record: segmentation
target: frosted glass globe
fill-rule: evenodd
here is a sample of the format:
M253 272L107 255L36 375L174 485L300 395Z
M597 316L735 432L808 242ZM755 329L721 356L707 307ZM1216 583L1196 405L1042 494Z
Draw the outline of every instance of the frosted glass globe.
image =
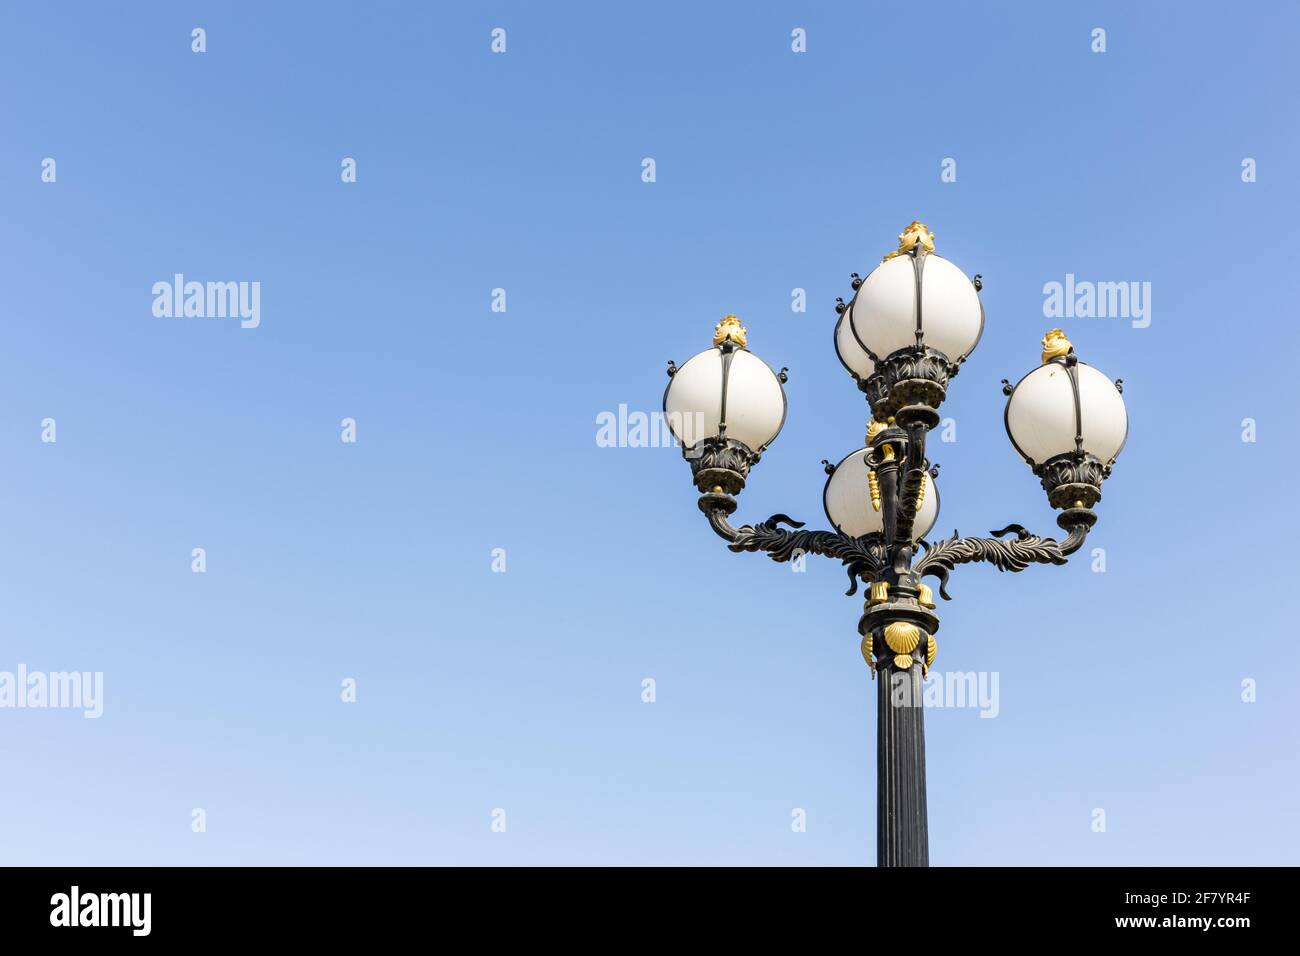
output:
M978 294L971 280L952 262L931 253L915 260L906 254L882 262L861 284L847 312L851 336L880 360L899 349L915 346L918 317L916 267L921 269L920 321L923 345L941 352L953 363L967 356L977 344L983 329L983 314Z
M1082 436L1082 449L1107 464L1112 463L1120 452L1127 434L1127 414L1121 394L1109 378L1093 367L1080 362L1075 365L1078 390L1078 403L1076 411L1075 387L1065 362L1053 360L1032 371L1017 384L1009 398L1005 414L1006 427L1016 450L1032 465L1040 464L1058 455L1075 452L1076 428Z
M835 329L835 348L842 364L859 379L865 381L874 371L874 363L855 338L851 329L847 310L840 318Z
M872 506L867 467L865 461L866 447L852 453L839 463L829 478L824 491L824 507L828 518L837 530L854 537L881 532L883 528L883 511L875 511ZM924 478L924 499L915 519L912 537L914 541L926 535L934 525L939 511L939 497L933 480L927 472Z
M725 416L725 436L745 444L751 451L760 452L777 436L784 421L786 409L784 390L776 374L760 359L745 349L734 349L727 355L719 348L711 348L692 357L671 378L664 400L664 410L673 435L688 449L705 438L720 436Z

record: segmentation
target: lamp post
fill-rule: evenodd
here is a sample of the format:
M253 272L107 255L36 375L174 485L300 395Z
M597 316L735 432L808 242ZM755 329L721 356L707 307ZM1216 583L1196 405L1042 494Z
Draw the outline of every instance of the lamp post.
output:
M915 221L899 237L899 245L864 280L853 274L853 301L837 303L836 352L871 406L864 445L827 470L822 502L834 531L801 530L804 524L779 513L758 524L735 527L729 522L749 473L784 424L786 369L776 372L747 350L747 331L733 315L717 324L712 346L678 368L670 361L664 413L690 464L703 514L733 552L764 552L779 562L810 552L839 559L847 569L852 596L862 581L868 588L858 627L863 657L879 682L877 712L877 861L880 866L928 866L922 683L936 657L939 621L927 576L936 578L944 600L949 573L959 564L984 560L1003 571L1020 571L1032 564L1062 564L1081 546L1098 517L1092 509L1128 434L1121 385L1080 360L1059 328L1043 338L1042 363L1013 386L1002 380L1007 402L1004 420L1013 447L1039 477L1065 537L1058 541L1010 524L986 538L925 539L938 517L937 468L926 458L926 443L949 385L979 341L984 325L980 276L968 279L957 266L935 254L934 235Z

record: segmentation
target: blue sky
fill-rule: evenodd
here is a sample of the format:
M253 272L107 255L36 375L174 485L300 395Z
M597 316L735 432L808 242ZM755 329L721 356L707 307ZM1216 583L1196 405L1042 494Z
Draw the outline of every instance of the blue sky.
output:
M34 864L854 864L874 861L874 696L839 564L811 559L805 572L726 550L698 514L688 468L675 449L597 447L598 414L660 408L666 362L699 352L722 313L742 316L755 354L790 371L788 421L739 499L745 522L782 511L821 527L821 465L860 446L867 407L832 352L833 304L916 217L935 229L939 252L985 281L986 332L944 405L958 438L931 451L942 466L940 531L979 534L1014 521L1053 534L1053 512L1003 434L1001 382L1032 369L1045 328L1043 284L1065 279L1151 282L1151 324L1078 318L1066 327L1083 359L1122 379L1132 427L1086 550L1066 568L957 568L943 607L938 669L999 674L999 716L945 708L926 714L933 864L1294 864L1300 843L1293 607L1296 449L1288 260L1297 243L1296 16L1284 3L1211 12L1180 4L817 4L492 5L6 4L0 7L0 671L103 671L105 713L1 708L0 862ZM151 286L179 272L199 281L259 281L262 323L153 316ZM343 157L357 160L357 183L340 182ZM340 702L342 679L357 680L357 703ZM791 289L807 290L808 312L791 311ZM191 573L193 548L207 550L207 573ZM807 53L791 52L792 29L807 30ZM207 52L191 52L192 28L206 29ZM791 832L792 809L807 811L807 833ZM506 289L507 312L490 311L492 289ZM940 182L943 159L956 159L957 182Z

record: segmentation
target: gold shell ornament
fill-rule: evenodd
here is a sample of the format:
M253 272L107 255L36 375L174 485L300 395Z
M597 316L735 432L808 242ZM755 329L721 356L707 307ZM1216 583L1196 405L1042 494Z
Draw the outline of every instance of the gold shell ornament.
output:
M1042 360L1044 364L1056 357L1066 356L1073 348L1072 344L1059 327L1046 332L1041 342L1042 350Z
M899 654L894 657L894 665L899 669L906 670L910 668L914 662L913 658L909 655Z
M725 342L730 341L739 347L744 348L747 342L747 331L735 314L726 315L717 323L713 340L713 346L720 346Z
M862 638L861 645L861 651L864 659L868 665L871 671L873 681L876 669L873 654L873 636L869 633Z
M920 642L921 632L920 628L913 624L905 622L893 622L886 625L884 629L885 640L890 649L901 655L910 655Z
M932 634L928 639L925 657L926 657L926 669L932 666L937 656L937 646L935 638Z

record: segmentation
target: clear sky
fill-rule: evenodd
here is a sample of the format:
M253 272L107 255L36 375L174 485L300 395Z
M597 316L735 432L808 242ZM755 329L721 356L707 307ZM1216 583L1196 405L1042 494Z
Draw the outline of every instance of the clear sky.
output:
M769 4L6 4L0 15L0 672L103 672L103 716L67 709L0 709L0 863L858 864L874 862L874 685L857 649L860 607L838 563L812 557L805 572L726 549L707 527L677 449L598 447L600 413L659 410L667 364L705 348L719 316L738 312L757 356L790 369L788 422L739 497L743 522L781 511L821 527L822 460L860 447L868 408L832 352L833 305L917 217L935 229L939 253L983 278L987 330L944 405L957 440L931 448L942 467L940 531L979 535L1012 522L1056 533L1044 493L1005 439L999 381L1031 370L1045 329L1063 323L1084 360L1123 380L1132 427L1087 547L1065 568L958 567L941 608L937 670L999 675L997 717L967 706L927 713L931 861L937 864L1295 864L1300 849L1295 554L1294 252L1297 247L1296 14L1292 4L1081 3ZM152 286L179 273L194 281L260 282L260 323L154 315ZM1066 279L1150 283L1150 320L1044 317L1044 287Z

